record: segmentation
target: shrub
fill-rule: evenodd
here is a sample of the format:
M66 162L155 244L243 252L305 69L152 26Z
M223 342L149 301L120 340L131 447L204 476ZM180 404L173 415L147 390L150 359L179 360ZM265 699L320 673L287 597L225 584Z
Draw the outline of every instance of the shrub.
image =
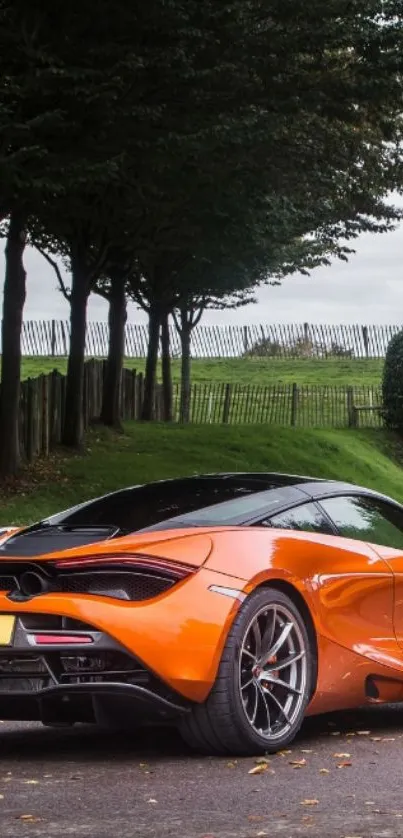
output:
M383 375L382 388L385 425L389 428L401 431L403 432L403 331L402 331L393 336L388 346L386 356Z
M269 338L263 337L260 340L256 341L252 347L244 353L244 357L282 357L284 354L284 350L280 343L275 341L271 341Z

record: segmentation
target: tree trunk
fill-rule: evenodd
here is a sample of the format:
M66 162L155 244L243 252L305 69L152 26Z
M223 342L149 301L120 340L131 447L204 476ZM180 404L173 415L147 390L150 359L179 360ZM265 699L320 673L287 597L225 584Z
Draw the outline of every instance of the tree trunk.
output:
M159 336L161 320L161 309L159 303L151 303L149 311L149 324L148 343L144 387L144 394L141 418L144 421L151 421L154 417L154 399L158 356Z
M190 350L191 336L191 327L186 322L185 318L182 319L182 327L180 332L181 346L181 382L180 405L180 421L187 424L190 420L191 383L191 354Z
M72 283L70 301L70 349L68 361L64 421L63 428L62 443L69 447L81 447L83 440L83 403L86 318L90 284L85 270L79 260L73 259L72 264Z
M103 398L100 419L103 424L121 430L121 385L124 355L125 333L125 327L127 316L127 310L125 290L125 276L119 272L111 276L111 288L109 302L109 341L108 354L103 392Z
M162 367L163 408L163 417L165 422L171 422L173 417L172 386L171 360L170 353L169 317L168 313L163 313L161 323L161 345Z
M10 219L5 255L6 261L3 302L2 337L1 393L0 404L0 477L4 478L14 476L18 471L21 460L19 433L20 380L21 360L21 334L23 311L26 293L26 274L23 262L23 255L26 242L25 219L17 212L12 212Z

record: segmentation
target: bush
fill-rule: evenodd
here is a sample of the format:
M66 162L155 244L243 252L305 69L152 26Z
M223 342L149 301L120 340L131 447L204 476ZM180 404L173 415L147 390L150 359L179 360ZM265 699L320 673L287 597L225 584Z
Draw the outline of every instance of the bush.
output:
M244 357L283 357L285 353L283 348L279 342L273 341L263 336L261 339L255 342L251 348L244 353Z
M382 389L385 424L389 428L398 430L403 432L403 331L402 331L393 336L388 346L383 373Z

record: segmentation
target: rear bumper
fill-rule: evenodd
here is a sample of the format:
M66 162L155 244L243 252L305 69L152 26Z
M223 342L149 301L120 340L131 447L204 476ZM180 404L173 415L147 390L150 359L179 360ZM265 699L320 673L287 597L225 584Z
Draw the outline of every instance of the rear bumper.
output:
M0 614L29 615L53 615L83 622L111 640L114 645L134 656L141 665L156 677L174 693L192 702L204 702L215 680L222 652L228 632L241 603L241 598L237 598L237 591L241 592L246 584L241 580L202 568L198 572L179 583L167 592L147 601L129 602L82 594L49 593L37 596L27 602L11 602L5 594L0 594ZM217 592L213 586L234 590L234 594L230 596ZM14 653L18 650L10 648L8 652ZM0 648L0 656L7 650ZM0 694L0 719L2 715ZM26 641L21 638L21 642L25 647Z
M179 696L177 701L161 696L142 686L110 682L95 684L56 685L34 692L1 692L0 697L0 718L5 720L38 721L45 723L66 723L83 722L124 728L149 723L171 723L189 711L191 705L182 701Z

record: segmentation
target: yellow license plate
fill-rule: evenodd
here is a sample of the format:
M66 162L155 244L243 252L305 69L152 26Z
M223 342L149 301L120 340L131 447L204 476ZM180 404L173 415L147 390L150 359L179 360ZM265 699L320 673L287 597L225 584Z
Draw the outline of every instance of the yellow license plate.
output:
M15 620L15 616L5 615L0 615L0 646L10 645L12 638Z

